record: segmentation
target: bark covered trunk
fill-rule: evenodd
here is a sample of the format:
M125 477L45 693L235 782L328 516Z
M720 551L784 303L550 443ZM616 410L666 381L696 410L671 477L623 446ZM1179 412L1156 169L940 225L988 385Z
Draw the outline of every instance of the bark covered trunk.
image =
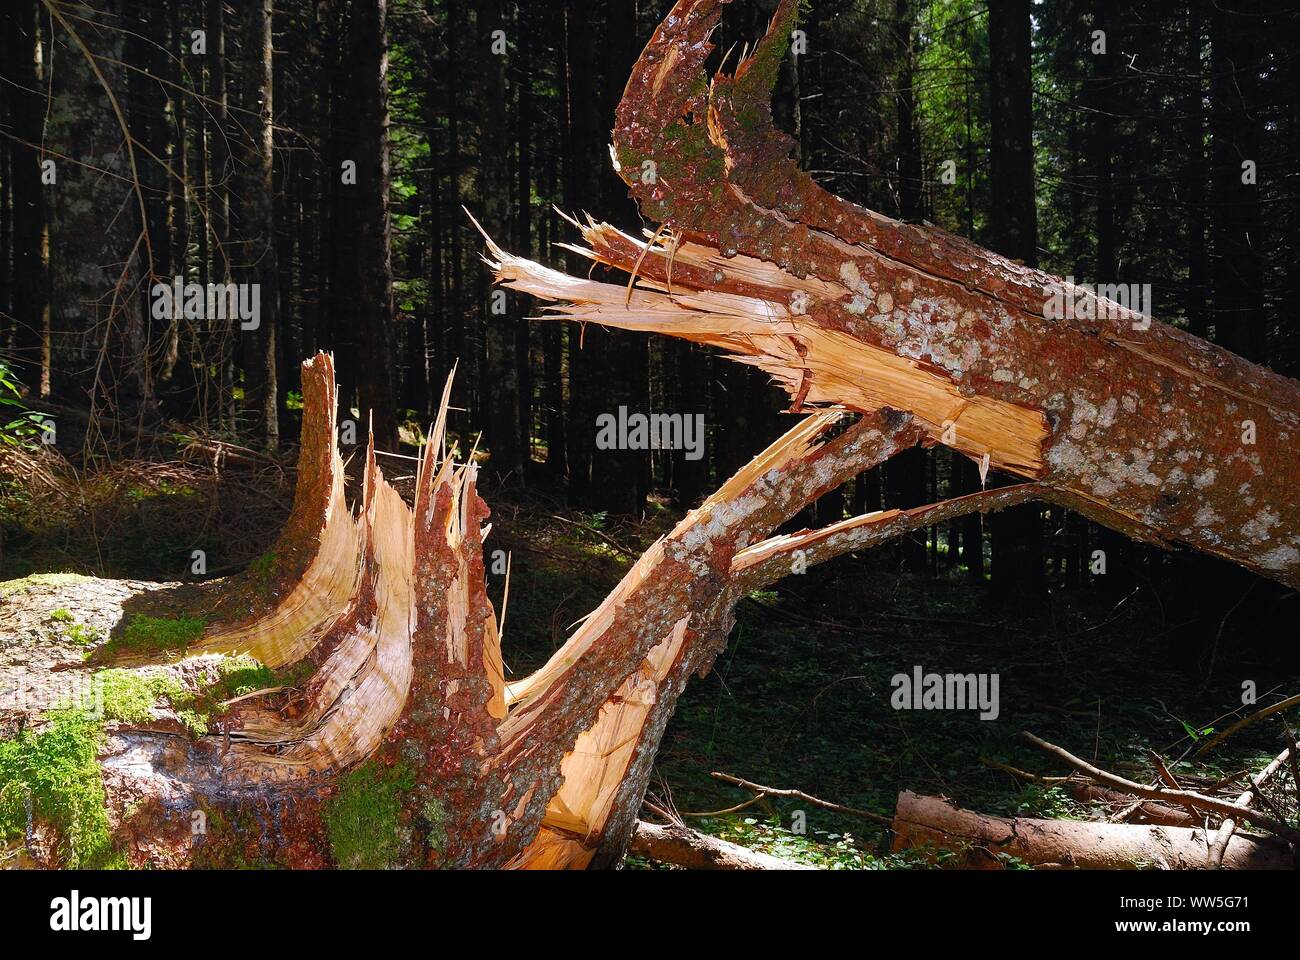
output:
M247 25L240 79L244 107L250 117L250 134L243 147L243 161L238 170L238 217L233 234L239 238L240 261L235 280L259 291L259 312L256 327L247 321L241 325L240 342L245 378L243 407L269 450L279 447L276 347L279 322L279 270L275 237L274 184L274 99L273 40L274 0L257 0L246 7Z
M636 826L629 849L631 854L689 869L701 870L775 870L808 868L679 826L665 826L639 821Z
M3 80L11 86L9 115L13 139L10 145L10 185L13 212L12 235L14 338L12 356L18 377L35 396L48 397L50 390L50 318L46 277L49 265L49 239L46 222L46 201L41 182L42 103L37 94L45 80L43 45L38 34L38 0L24 0L10 5L4 15L4 55Z
M1037 224L1034 176L1031 19L1029 0L1011 0L990 6L988 21L990 73L991 153L990 180L992 191L989 231L990 248L1005 257L1030 266L1037 265ZM1025 505L1001 514L991 523L992 585L999 600L1040 601L1045 585L1042 545L1042 523L1039 505Z
M704 77L702 68L724 0L681 0L649 42L629 81L613 136L618 166L646 215L664 224L650 243L592 221L581 226L587 257L639 276L642 285L629 296L621 286L580 281L505 255L496 259L501 282L556 302L560 317L676 336L713 346L772 374L794 398L794 406L833 405L864 412L890 406L911 412L931 442L948 444L976 461L1041 483L1046 497L1138 539L1186 544L1292 586L1300 585L1300 501L1291 495L1300 469L1294 454L1300 422L1300 384L1117 302L1123 290L1089 290L1000 256L930 226L900 223L826 193L792 163L792 141L771 126L769 93L799 5L784 0L765 38L731 76Z
M125 134L127 81L125 32L117 28L125 5L110 1L71 23L58 9L52 10L51 57L63 66L49 74L52 91L46 122L45 142L69 144L76 161L46 157L52 164L42 171L47 210L50 292L50 327L58 344L50 348L66 361L53 371L52 394L90 399L90 409L113 408L128 421L140 411L152 412L154 397L145 344L145 279L153 265L146 223L145 187L139 184L135 148Z
M397 449L398 432L392 374L392 329L394 321L394 300L389 199L390 192L387 0L369 0L353 4L348 29L350 64L357 82L346 94L356 127L356 181L343 201L357 204L358 230L355 240L357 371L357 390L360 409L372 412L371 430L379 447L392 451Z
M895 851L911 849L956 853L960 866L993 869L1003 868L1013 859L1044 869L1204 869L1207 865L1207 850L1213 835L1200 828L993 817L964 810L943 799L906 792L899 795L893 827ZM1247 837L1236 835L1229 840L1223 866L1244 869L1295 869L1296 863L1288 843L1272 837Z

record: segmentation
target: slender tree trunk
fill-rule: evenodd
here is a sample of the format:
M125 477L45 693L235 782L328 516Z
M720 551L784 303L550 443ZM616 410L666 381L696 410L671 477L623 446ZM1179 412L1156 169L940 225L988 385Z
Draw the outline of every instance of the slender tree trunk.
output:
M508 25L501 0L490 0L477 4L478 25L476 43L477 85L480 120L478 201L481 206L481 223L490 234L506 236L514 234L520 224L511 224L508 206L509 190L506 67L508 52L504 49ZM481 304L488 367L483 372L483 399L487 414L485 440L491 453L493 470L501 477L509 476L515 483L523 483L526 452L523 439L518 358L518 325L523 303L509 302L501 291L484 297ZM522 40L516 36L516 49Z
M429 287L429 304L422 314L423 328L423 377L426 393L419 406L427 419L433 417L436 400L432 393L435 384L445 379L452 359L447 354L445 335L448 326L444 232L445 221L443 204L442 171L447 165L445 150L436 134L444 114L439 105L438 71L434 54L429 51L421 93L422 118L431 162L426 181L426 194L423 201L424 232L428 239L429 260L424 275ZM436 5L430 0L426 4L426 10L432 21Z
M992 143L991 159L992 207L990 211L990 246L994 251L1033 267L1036 263L1037 226L1032 133L1031 35L1030 0L1011 0L989 6L989 24ZM1044 586L1041 511L1037 505L1029 504L1000 513L992 519L993 579L994 592L1005 600L1037 598Z
M187 138L187 100L182 87L183 76L179 60L163 57L159 65L175 86L169 87L170 94L168 106L172 121L170 167L174 177L167 177L169 204L168 216L169 230L168 242L171 251L172 275L181 277L188 283L188 255L190 239L189 200L189 176ZM181 358L181 318L174 318L167 323L158 380L168 385L170 393L174 388L172 381ZM187 40L186 32L182 29L180 4L171 7L168 28L170 43L163 50L184 51Z
M1199 3L1191 2L1187 9L1185 64L1187 89L1182 108L1185 115L1184 142L1187 153L1181 205L1186 212L1188 240L1188 269L1184 300L1184 311L1190 330L1198 336L1206 337L1209 327L1208 299L1210 290L1206 232L1208 177L1205 159L1205 135L1202 51L1203 41L1202 11Z
M257 437L272 451L279 446L276 351L279 320L279 269L275 236L274 165L274 75L273 36L274 0L254 0L245 9L246 14L240 87L249 135L243 143L242 163L238 173L239 204L238 231L240 259L235 275L238 283L258 286L260 311L256 328L249 329L241 323L240 341L244 386L243 408Z
M3 24L5 59L2 69L6 84L12 137L9 141L9 176L7 184L11 200L11 224L13 276L12 297L15 328L13 354L16 375L34 395L48 398L50 391L50 319L48 286L49 264L49 237L46 216L46 197L41 181L43 102L40 92L45 83L43 50L39 34L36 0L17 0L6 9Z
M1259 146L1258 53L1255 46L1261 9L1255 0L1244 0L1240 5L1216 6L1211 16L1212 99L1215 105L1212 154L1213 159L1214 317L1215 341L1236 353L1261 363L1267 359L1265 311L1264 252L1267 240L1263 224L1259 182L1262 158Z
M1117 179L1115 169L1119 143L1117 126L1122 94L1120 87L1118 54L1113 47L1121 23L1109 3L1093 2L1095 28L1105 31L1107 43L1105 51L1091 55L1093 71L1089 101L1094 110L1090 161L1096 201L1094 283L1119 282L1120 231L1116 205ZM1128 595L1135 581L1136 551L1128 539L1112 530L1101 528L1096 531L1095 540L1107 573L1097 582L1102 593L1112 598Z
M894 43L897 60L894 102L897 127L897 215L903 221L916 222L922 218L921 171L920 145L916 122L916 105L913 79L915 66L914 37L915 12L911 0L894 0ZM929 452L919 449L903 452L884 468L887 507L912 507L925 502L924 486ZM914 573L923 573L926 566L924 543L911 537L900 540L898 549L904 567Z
M230 239L231 208L230 192L234 177L230 148L231 131L228 125L229 93L227 70L225 7L224 0L206 0L206 37L208 46L209 98L210 190L208 198L212 246L212 281L225 285L233 281ZM208 320L208 353L217 369L214 403L209 404L220 427L231 427L234 410L234 358L236 322L228 317L225 321Z
M448 365L453 362L466 371L465 381L470 383L474 359L469 349L473 339L467 336L467 318L464 303L464 267L463 240L465 228L460 181L463 163L461 143L461 99L458 95L461 57L459 38L468 33L467 20L460 0L446 0L444 27L447 49L445 72L448 135L446 208L449 233L450 279L446 321L450 328Z
M387 0L355 0L349 27L349 54L356 83L344 94L352 104L354 123L351 129L356 147L356 185L344 191L342 201L356 204L358 229L353 254L356 273L357 392L362 418L369 418L376 446L394 452L398 445L392 374L393 279L390 244L389 186Z
M595 135L591 128L591 106L584 85L594 68L591 52L592 25L585 13L585 6L573 0L566 0L564 7L564 68L562 76L562 94L567 132L563 161L564 203L568 210L580 210L585 197L591 196L597 151L592 148ZM584 344L584 331L572 327L567 333L567 358L568 400L566 422L568 485L568 497L570 505L586 505L591 491L592 467L596 410L591 393L595 376L591 358L591 343ZM565 257L570 272L580 270L581 258L569 252Z
M546 475L553 480L562 480L567 472L568 433L566 419L564 345L564 330L552 325L541 330L542 354L542 386L539 398L542 408L544 435L547 449L544 468ZM558 122L552 136L546 137L544 156L546 196L551 202L561 200L566 203L571 199L567 193L562 194L560 171L560 155L564 155L566 172L571 150L568 144L566 16L547 17L547 26L555 56L553 61L557 90L555 105ZM554 217L544 218L547 237L545 252L551 254L556 230Z
M635 205L630 199L625 185L612 171L607 159L608 138L622 91L622 80L636 58L636 4L609 4L604 6L605 20L599 69L603 80L597 96L582 97L595 112L594 167L603 211L617 223L635 231L640 224ZM592 384L598 414L616 414L620 406L649 414L649 353L646 338L619 331L593 330L588 332L587 349L597 349L588 360L599 365ZM648 450L596 450L593 460L591 502L595 508L638 516L643 512L649 489L650 454ZM620 370L621 376L608 376L609 370Z
M516 118L517 177L516 188L516 240L521 249L531 251L533 247L532 235L533 147L532 139L534 64L533 50L536 25L529 15L530 7L523 5L518 9L516 23L518 38L516 56L518 61L514 74L517 79ZM525 482L532 465L533 407L533 383L530 340L532 325L525 316L526 310L517 305L513 319L515 341L514 350L518 394L517 403L522 467L518 481Z
M352 252L352 240L360 231L361 206L353 195L359 184L352 165L358 164L357 147L349 132L355 121L351 89L356 82L351 56L347 56L350 28L350 5L344 0L327 0L325 7L327 27L326 41L323 45L328 53L329 90L328 95L327 173L329 212L324 274L328 277L328 335L335 352L339 385L337 396L340 419L353 419L352 409L357 406L359 331L358 271Z
M97 414L107 406L126 421L147 412L154 405L144 346L146 294L141 285L153 253L148 232L144 183L136 188L136 152L126 144L122 123L127 114L126 36L120 28L125 12L121 3L105 2L76 22L55 20L54 57L64 68L53 71L53 99L46 109L48 142L85 144L75 157L56 160L54 167L58 189L46 192L50 253L51 329L59 332L52 352L61 359L53 379L52 392L79 403L89 401L95 427L111 428L109 421L100 421ZM87 444L93 448L98 436L93 430ZM91 68L87 58L94 57L98 73Z

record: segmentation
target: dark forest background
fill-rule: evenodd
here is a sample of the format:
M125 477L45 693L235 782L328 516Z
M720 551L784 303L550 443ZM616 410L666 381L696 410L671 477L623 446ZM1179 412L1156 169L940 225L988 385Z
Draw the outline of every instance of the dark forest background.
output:
M591 214L634 232L644 226L608 159L609 128L630 66L669 4L666 0L507 2L503 0L94 0L93 4L5 0L0 35L0 378L22 434L23 408L59 422L58 450L86 477L117 460L152 456L160 437L198 438L237 454L289 464L297 429L298 362L318 349L336 354L342 419L368 420L381 451L414 454L449 370L456 364L453 429L487 456L488 477L503 489L534 490L595 516L639 518L692 505L779 432L786 400L760 373L680 342L527 320L538 305L493 290L467 210L509 250L581 273L589 264L559 246L577 233L552 209ZM1155 315L1292 376L1300 369L1300 176L1300 15L1294 5L1253 0L1134 3L1099 0L819 0L805 9L806 51L785 64L774 100L778 122L796 136L803 165L830 190L899 219L931 221L1011 256L1087 282L1152 283ZM898 566L921 577L966 575L1019 604L1055 586L1092 584L1113 598L1152 583L1183 592L1186 602L1231 605L1253 580L1211 562L1136 547L1056 508L1029 506L985 521L975 515L892 547ZM977 468L949 450L914 450L818 503L818 523L885 506L910 506L979 488ZM619 409L706 415L706 454L595 450L596 416ZM193 283L260 283L261 327L248 333L229 321L154 319L149 289L178 275ZM772 4L735 2L717 38L720 52L761 35ZM42 537L8 517L10 553ZM1107 552L1106 577L1089 574L1095 549Z

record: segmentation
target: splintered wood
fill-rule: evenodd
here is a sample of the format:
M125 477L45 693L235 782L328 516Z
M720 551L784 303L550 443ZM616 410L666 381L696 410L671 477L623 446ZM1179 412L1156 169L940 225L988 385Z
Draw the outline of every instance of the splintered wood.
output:
M946 444L980 463L1037 482L1040 497L1068 506L1133 537L1160 544L1176 541L1233 561L1292 587L1300 587L1300 499L1291 494L1300 478L1300 385L1204 341L1066 281L991 253L931 226L901 223L827 193L793 162L793 141L771 124L770 91L799 9L796 0L781 0L767 33L730 76L703 71L724 0L679 0L652 38L629 79L612 134L616 166L647 218L662 224L642 240L590 219L576 225L585 243L568 248L631 277L629 285L572 278L489 245L490 261L501 283L549 302L547 316L674 336L717 347L735 360L766 370L792 397L793 407L830 406L862 411L894 408L911 412L929 442ZM1050 304L1067 300L1081 308L1062 317Z
M294 506L321 518L320 548L307 566L304 581L314 569L353 570L353 589L340 605L316 608L322 618L298 634L299 623L285 621L282 602L237 631L238 641L224 640L227 649L254 655L270 651L278 664L298 660L319 649L322 659L291 718L260 708L256 701L241 703L230 725L231 759L260 779L299 777L347 767L373 754L396 724L403 711L412 682L415 618L415 525L412 511L387 481L377 464L372 441L367 449L362 504L354 519L340 498L321 511L318 505L302 499ZM459 534L468 517L466 501L473 497L473 465L455 468L445 456L445 415L450 382L420 470L421 505L443 502L437 533L458 548L464 544ZM305 446L300 463L301 482L313 488L339 491L342 470L331 428L328 453ZM453 610L445 642L463 658L465 629L472 605L464 575L443 585ZM327 357L314 359L311 391L328 401L305 408L304 431L309 417L326 417L333 428L333 369ZM487 603L485 620L489 621L481 663L496 663L495 685L500 688L500 653L491 605ZM330 536L330 526L353 525L356 537ZM316 483L312 471L324 468L329 483ZM262 640L256 647L243 642L243 636ZM321 389L321 374L328 378L329 390ZM202 649L210 649L214 640L208 638ZM444 451L440 465L436 451Z
M267 578L235 585L230 593L248 597L250 607L259 611L251 621L217 624L207 630L200 649L211 652L249 654L272 668L300 661L319 641L323 630L343 612L356 593L361 572L360 556L362 529L346 506L344 472L336 441L337 396L332 362L322 354L302 365L303 433L299 459L299 476L291 518L267 556L282 565L301 557L301 573L288 579L283 595L269 611L264 606L275 585Z
M488 510L475 491L476 466L456 463L445 442L450 380L418 470L414 506L409 508L389 485L368 448L361 501L354 515L336 495L339 464L332 435L332 363L320 355L307 365L309 392L299 482L312 494L299 496L282 543L299 553L302 578L314 569L355 570L351 595L300 631L276 597L243 591L261 575L253 571L227 586L242 598L253 597L253 611L225 636L235 651L258 650L311 661L317 670L296 694L273 689L238 698L222 718L222 731L185 745L126 730L109 783L140 794L219 793L238 805L250 790L303 818L284 842L291 864L314 862L302 850L318 850L321 839L312 797L332 789L338 775L364 761L409 771L412 823L436 822L439 840L420 856L422 866L581 867L613 862L630 836L658 740L687 677L710 664L726 640L733 604L757 577L783 577L779 562L736 567L735 561L808 503L862 470L917 442L925 433L909 416L888 410L855 418L826 410L802 419L653 545L542 668L514 683L504 683L498 619L485 591L483 548ZM342 519L355 526L354 538L329 534ZM352 546L352 555L327 556L337 545ZM212 635L191 651L207 655ZM155 842L150 856L166 858Z

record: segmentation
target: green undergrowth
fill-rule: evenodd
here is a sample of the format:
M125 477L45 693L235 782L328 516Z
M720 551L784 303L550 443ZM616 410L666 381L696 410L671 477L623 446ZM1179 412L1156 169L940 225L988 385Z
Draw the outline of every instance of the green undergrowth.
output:
M1267 634L1233 620L1223 632L1224 609L1179 608L1172 579L1125 596L1102 581L1057 584L1042 602L996 604L989 588L941 554L936 576L903 572L897 548L885 547L790 578L741 603L728 645L705 678L692 678L678 704L657 757L649 798L684 812L719 811L749 800L753 794L711 778L714 770L892 817L900 791L947 795L966 808L993 815L1095 820L1113 812L1078 802L1059 787L1024 781L998 764L1048 777L1069 773L1062 764L1018 739L1024 729L1133 780L1153 777L1148 750L1158 751L1181 774L1208 778L1263 766L1277 751L1278 724L1261 723L1223 743L1201 761L1182 760L1211 731L1252 709L1241 704L1243 681L1257 685L1262 705L1294 691L1294 675L1281 666ZM485 553L489 594L495 597L503 580L491 570L493 548L512 551L509 624L502 649L514 677L545 663L583 615L594 609L671 516L635 526L600 514L550 517L558 508L524 502L514 515L489 494L499 519ZM882 823L825 810L794 799L771 798L729 814L685 819L693 827L799 862L842 868L914 868L931 864L929 855L891 851L892 832ZM891 677L920 665L926 672L998 673L1000 712L995 720L980 720L977 711L893 709ZM1204 679L1208 640L1222 634L1212 678ZM931 851L939 867L952 856ZM801 834L795 816L800 809L806 820Z
M1194 666L1177 664L1157 636L1159 611L1133 604L1119 615L1096 597L1060 599L1055 623L990 605L979 591L953 578L935 583L845 563L811 601L812 581L802 581L742 602L729 644L706 678L692 680L680 699L655 762L661 781L649 791L684 812L717 812L750 800L754 794L712 778L714 770L779 789L795 788L825 800L892 818L899 791L948 796L965 808L993 815L1092 820L1106 812L1077 802L1059 787L1023 781L1006 767L1061 777L1070 770L1017 737L1024 729L1132 780L1151 778L1150 749L1172 762L1188 754L1226 712L1241 709L1241 678L1256 678L1261 691L1292 685L1223 647L1214 682L1206 686ZM693 827L793 861L843 868L916 867L929 862L918 853L891 853L892 833L881 823L830 811L796 799L771 797L726 815L685 818ZM891 704L892 678L919 666L929 673L996 673L1000 681L998 717L983 721L975 710L897 710ZM1225 742L1202 761L1176 764L1176 773L1208 777L1262 767L1275 752L1275 731L1262 724Z

